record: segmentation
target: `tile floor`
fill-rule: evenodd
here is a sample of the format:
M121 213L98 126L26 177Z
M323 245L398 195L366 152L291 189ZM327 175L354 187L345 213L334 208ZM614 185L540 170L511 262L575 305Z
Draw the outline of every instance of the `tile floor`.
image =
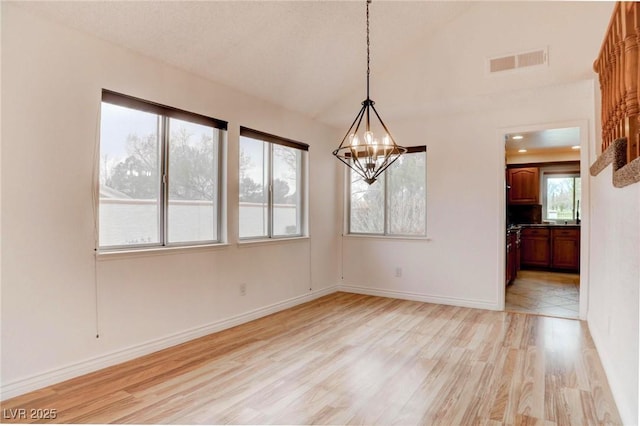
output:
M561 273L541 271L520 270L516 279L506 289L506 301L505 310L513 312L520 312L567 318L579 318L579 274L567 273Z

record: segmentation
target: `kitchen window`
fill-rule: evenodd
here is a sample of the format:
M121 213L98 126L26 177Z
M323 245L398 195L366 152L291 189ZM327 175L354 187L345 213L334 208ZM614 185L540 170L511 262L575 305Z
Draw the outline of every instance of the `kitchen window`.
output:
M348 230L349 234L422 237L426 236L426 146L412 147L389 167L372 185L368 185L358 174L351 170L349 175L348 202Z
M543 172L543 219L560 223L567 221L573 222L580 218L581 182L580 176L578 172Z
M221 150L227 127L227 122L109 91L103 90L101 107L99 193L99 247L106 250L191 245L221 242L221 235Z
M239 239L272 239L304 236L306 232L305 223L307 206L306 187L306 168L308 145L288 139L243 127L240 127L239 169Z

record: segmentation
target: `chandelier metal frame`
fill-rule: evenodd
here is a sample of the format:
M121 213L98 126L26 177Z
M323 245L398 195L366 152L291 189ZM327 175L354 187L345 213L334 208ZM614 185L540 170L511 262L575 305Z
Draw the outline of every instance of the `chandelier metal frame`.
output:
M370 99L370 30L369 7L371 0L366 0L366 32L367 54L366 89L366 99L362 102L362 106L351 126L345 135L337 149L333 151L333 155L357 173L369 185L373 184L382 173L403 154L407 152L408 149L397 144L374 106L375 102ZM378 130L383 129L384 135L380 140L372 133L372 127L377 127ZM376 122L371 120L377 120L377 125L371 126Z

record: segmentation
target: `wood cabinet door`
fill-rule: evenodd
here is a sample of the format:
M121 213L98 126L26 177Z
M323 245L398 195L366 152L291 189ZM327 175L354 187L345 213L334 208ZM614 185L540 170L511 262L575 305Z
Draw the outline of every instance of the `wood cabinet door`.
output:
M580 230L558 230L554 229L552 232L552 267L558 269L579 270L580 262Z
M549 267L551 259L550 250L549 229L543 228L526 228L522 230L521 239L521 262L522 266Z
M516 259L515 272L516 277L518 272L521 268L521 233L519 230L516 235L516 252L515 257Z
M526 237L522 239L522 265L528 266L550 267L550 258L549 241L547 237Z
M507 285L517 277L518 266L519 262L519 254L518 247L519 241L516 232L509 232L507 235L506 260L506 270L505 279Z
M516 168L508 169L508 183L510 186L508 193L508 202L511 204L539 204L539 194L540 190L539 173L539 169L534 167L528 168Z
M512 269L513 253L513 248L510 242L508 242L506 246L506 262L505 281L505 285L507 285L512 281L513 277L512 273L513 267Z

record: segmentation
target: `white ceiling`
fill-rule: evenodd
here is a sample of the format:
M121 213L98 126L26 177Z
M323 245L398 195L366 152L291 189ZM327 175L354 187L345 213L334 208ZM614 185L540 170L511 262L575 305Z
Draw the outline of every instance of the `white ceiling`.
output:
M516 133L505 135L506 149L507 155L515 154L521 149L526 149L528 154L544 152L567 152L571 151L573 146L580 146L580 131L576 126L571 128L564 128L550 129L541 131ZM515 139L513 138L521 135L522 139Z
M44 2L18 2L20 6L42 16L178 67L260 98L324 121L331 121L321 115L345 96L355 91L364 100L366 62L365 1L160 1L126 2L104 1L90 2L76 1L68 2L48 1ZM468 2L420 2L374 1L371 5L371 79L393 69L396 58L405 46L413 46L473 6Z

